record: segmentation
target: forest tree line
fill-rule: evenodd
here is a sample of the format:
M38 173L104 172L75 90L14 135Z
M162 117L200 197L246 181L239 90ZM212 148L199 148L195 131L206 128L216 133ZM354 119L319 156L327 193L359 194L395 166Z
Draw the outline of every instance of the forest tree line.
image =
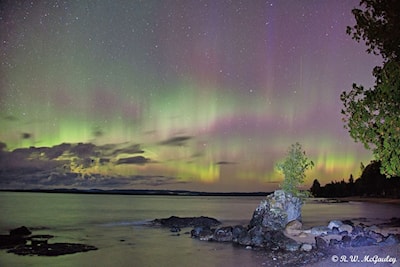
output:
M314 197L344 197L353 196L376 197L381 197L400 198L400 177L394 177L388 178L380 172L381 165L381 161L371 161L371 163L365 167L362 166L362 173L360 177L355 180L351 174L347 183L343 180L339 182L332 181L324 186L320 185L319 181L315 179L310 190Z

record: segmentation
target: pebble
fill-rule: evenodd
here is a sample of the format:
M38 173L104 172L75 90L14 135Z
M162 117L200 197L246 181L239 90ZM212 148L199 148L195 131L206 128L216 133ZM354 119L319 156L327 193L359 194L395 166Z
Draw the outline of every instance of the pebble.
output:
M312 250L312 245L310 244L305 243L303 244L302 244L300 249L303 251L304 251L308 252Z
M329 222L328 227L329 229L338 228L342 225L343 225L343 222L339 220L333 220Z
M341 232L348 231L346 232L351 233L353 231L353 227L351 225L343 224L342 225L338 227L339 231Z

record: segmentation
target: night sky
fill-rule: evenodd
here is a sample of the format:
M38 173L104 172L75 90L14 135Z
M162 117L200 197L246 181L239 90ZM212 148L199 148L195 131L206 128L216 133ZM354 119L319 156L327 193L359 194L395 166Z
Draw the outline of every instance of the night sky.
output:
M184 1L15 1L2 1L0 23L1 52L0 81L0 188L53 188L58 187L93 188L183 189L203 191L267 191L276 189L283 176L274 169L275 164L283 159L289 146L298 141L316 166L307 173L306 188L317 178L323 184L335 180L348 180L351 173L357 178L360 173L360 163L368 164L373 155L351 139L342 122L340 92L350 89L354 82L370 87L373 83L372 68L383 61L379 57L367 54L365 45L354 41L346 33L346 27L355 24L351 11L360 1L321 1L317 0L267 1L188 0Z

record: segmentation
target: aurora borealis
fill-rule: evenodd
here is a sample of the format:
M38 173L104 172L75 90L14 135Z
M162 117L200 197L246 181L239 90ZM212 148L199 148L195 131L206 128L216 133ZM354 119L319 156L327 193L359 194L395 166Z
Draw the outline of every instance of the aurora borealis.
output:
M333 180L347 180L351 173L358 178L360 162L368 164L373 155L350 138L341 121L340 93L351 88L352 83L373 84L372 69L382 61L379 57L367 54L363 45L356 42L346 35L346 27L355 24L351 11L359 1L308 0L302 1L230 1L226 0L148 1L10 1L1 3L0 129L1 155L0 188L74 187L81 188L157 188L211 191L266 191L275 189L283 176L274 170L274 165L281 160L292 143L299 142L316 166L307 173L306 188L317 178L323 184Z

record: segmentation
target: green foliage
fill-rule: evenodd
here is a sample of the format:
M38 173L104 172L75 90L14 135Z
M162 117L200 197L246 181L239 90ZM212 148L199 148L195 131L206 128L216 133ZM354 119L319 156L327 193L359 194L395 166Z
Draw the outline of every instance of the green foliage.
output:
M364 9L352 9L357 22L355 26L347 28L347 33L357 41L364 40L368 48L367 52L381 55L384 59L383 66L374 68L373 74L376 79L374 88L366 89L361 85L354 84L351 92L343 92L340 97L344 105L342 112L344 116L343 120L352 138L357 142L362 142L367 149L371 149L376 160L382 161L381 172L388 176L400 176L400 63L399 59L400 51L400 9L400 1L394 0L363 0L359 3Z
M281 187L284 191L298 197L304 198L309 194L300 192L298 188L304 181L305 176L306 178L305 171L308 169L313 167L314 163L307 158L305 153L302 149L302 147L299 143L291 144L286 157L284 161L277 164L276 168L284 174L284 180Z

